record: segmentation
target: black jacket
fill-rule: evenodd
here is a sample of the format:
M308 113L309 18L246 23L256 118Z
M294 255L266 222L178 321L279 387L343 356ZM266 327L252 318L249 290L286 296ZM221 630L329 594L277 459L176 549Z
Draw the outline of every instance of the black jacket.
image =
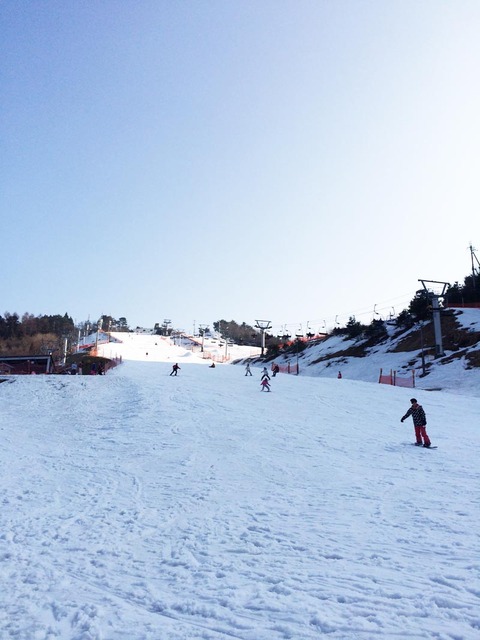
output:
M411 407L401 419L402 422L411 415L413 419L414 426L426 426L427 422L426 419L426 415L422 406L417 404Z

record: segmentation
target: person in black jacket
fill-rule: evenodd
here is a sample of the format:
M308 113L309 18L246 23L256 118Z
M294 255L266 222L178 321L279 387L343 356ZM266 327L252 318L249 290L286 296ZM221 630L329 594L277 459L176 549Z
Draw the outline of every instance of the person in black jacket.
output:
M412 415L416 438L415 446L419 446L430 447L431 443L426 431L426 424L427 424L425 411L421 405L419 405L416 399L414 397L410 400L412 405L401 419L402 424L405 419Z

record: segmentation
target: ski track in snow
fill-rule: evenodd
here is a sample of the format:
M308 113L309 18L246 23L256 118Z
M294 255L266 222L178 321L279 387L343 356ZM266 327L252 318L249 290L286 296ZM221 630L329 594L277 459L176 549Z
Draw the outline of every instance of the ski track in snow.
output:
M128 362L106 376L21 377L0 386L2 451L2 475L0 549L0 638L22 640L146 640L227 639L256 640L328 638L365 640L374 638L468 640L480 637L479 474L478 399L432 392L424 399L435 452L409 447L414 428L398 422L408 405L409 391L359 382L279 376L272 381L272 394L260 393L258 370L248 379L239 366L209 368L184 363L178 377L169 377L169 364Z

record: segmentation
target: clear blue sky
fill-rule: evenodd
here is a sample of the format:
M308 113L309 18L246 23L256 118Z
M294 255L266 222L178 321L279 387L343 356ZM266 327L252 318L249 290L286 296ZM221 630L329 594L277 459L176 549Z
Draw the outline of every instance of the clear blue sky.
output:
M480 1L363 0L95 1L5 1L0 4L1 144L0 207L3 270L0 285L0 313L64 314L80 321L106 314L126 317L131 326L150 326L169 317L176 327L187 329L221 319L252 323L257 319L316 329L356 316L362 323L372 320L374 307L384 315L404 309L423 279L461 281L470 272L469 242L480 250Z

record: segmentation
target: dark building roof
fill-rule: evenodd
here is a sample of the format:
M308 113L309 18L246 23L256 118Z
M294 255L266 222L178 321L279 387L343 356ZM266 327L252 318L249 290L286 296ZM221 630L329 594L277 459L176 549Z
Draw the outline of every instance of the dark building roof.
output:
M54 362L51 355L26 355L22 356L0 356L0 363L6 364L12 368L11 373L18 374L43 373L51 373L54 369Z

